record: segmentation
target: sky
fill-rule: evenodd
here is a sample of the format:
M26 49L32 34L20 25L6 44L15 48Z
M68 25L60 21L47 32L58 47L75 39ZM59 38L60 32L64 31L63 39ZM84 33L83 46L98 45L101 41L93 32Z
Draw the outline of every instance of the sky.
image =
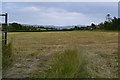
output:
M6 13L7 12L9 16L9 21L10 23L15 22L22 24L40 25L90 25L92 23L98 24L105 21L106 17L106 16L108 13L111 14L111 17L118 17L118 3L116 2L3 2L2 5L2 13Z

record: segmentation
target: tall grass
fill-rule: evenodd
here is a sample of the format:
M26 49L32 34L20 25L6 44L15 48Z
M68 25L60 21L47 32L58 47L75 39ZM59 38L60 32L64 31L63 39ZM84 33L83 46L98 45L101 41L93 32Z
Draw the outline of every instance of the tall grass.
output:
M3 43L2 50L2 66L3 72L5 70L11 65L12 61L12 43L9 43L6 47Z
M59 52L55 53L54 57L52 58L51 65L51 69L49 69L44 75L40 75L37 77L42 78L40 77L45 78L83 78L88 77L89 74L88 73L85 69L86 64L84 63L86 63L84 58L82 54L76 50L67 50L63 52Z

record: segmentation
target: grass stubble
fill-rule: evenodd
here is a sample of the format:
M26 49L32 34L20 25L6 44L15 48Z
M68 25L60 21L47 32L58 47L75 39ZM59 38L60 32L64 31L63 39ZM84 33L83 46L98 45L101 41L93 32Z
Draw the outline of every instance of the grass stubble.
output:
M8 70L8 72L4 75L7 77L27 77L46 78L114 78L118 77L117 70L118 70L117 63L117 51L118 37L118 33L116 32L111 32L93 31L71 31L66 32L21 32L9 33L8 38L9 36L9 41L13 41L13 51L16 58L15 63L12 68Z

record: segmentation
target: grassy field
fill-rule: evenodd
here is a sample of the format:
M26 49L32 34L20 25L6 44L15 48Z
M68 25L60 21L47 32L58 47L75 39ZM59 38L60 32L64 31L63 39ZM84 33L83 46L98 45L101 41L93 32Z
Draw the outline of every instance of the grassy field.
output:
M118 32L111 32L93 31L68 31L64 32L12 32L8 34L8 41L11 42L12 40L13 49L13 53L14 59L13 66L5 73L4 77L13 77L17 78L22 77L27 77L48 78L46 77L53 78L75 78L73 77L86 78L92 77L99 78L109 78L113 77L114 78L118 77L117 70L117 58L118 38ZM83 57L80 56L85 56Z

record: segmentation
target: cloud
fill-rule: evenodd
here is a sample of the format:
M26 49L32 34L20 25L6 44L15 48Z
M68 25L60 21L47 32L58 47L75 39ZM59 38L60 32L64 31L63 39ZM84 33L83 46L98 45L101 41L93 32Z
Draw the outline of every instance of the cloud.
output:
M83 0L85 1L81 0L16 0L18 1L14 0L3 0L3 2L118 2L118 0Z
M34 6L29 6L31 7L26 7L20 10L23 11L39 11L39 8L38 8Z
M68 3L49 3L27 3L25 2L21 3L17 3L13 2L15 3L4 3L3 9L4 11L2 12L8 12L9 14L9 21L12 22L18 22L26 24L43 24L48 25L46 24L61 25L65 25L82 24L88 24L88 25L92 23L99 23L103 21L104 21L106 13L113 13L113 15L116 14L116 7L111 4L113 3ZM111 6L108 6L109 5Z
M23 5L21 8L17 6L19 9L14 10L15 14L14 12L15 15L10 14L12 15L10 16L14 16L11 18L14 18L14 22L15 21L26 24L26 23L29 24L41 24L48 25L46 24L61 25L66 25L79 24L83 24L85 23L81 20L85 19L83 20L87 19L87 15L86 17L83 13L78 12L74 12L68 11L64 9L58 8L49 7L39 6L40 7L34 6L27 6L23 7ZM14 8L9 9L11 8L6 8L10 10ZM16 15L16 19L15 17Z
M37 13L39 13L38 18L39 16L39 20L40 22L38 23L46 24L61 25L67 25L71 24L69 25L76 24L83 24L85 19L87 21L88 20L86 15L85 15L82 13L78 12L74 12L66 11L67 10L56 8L58 9L54 8L43 8Z

